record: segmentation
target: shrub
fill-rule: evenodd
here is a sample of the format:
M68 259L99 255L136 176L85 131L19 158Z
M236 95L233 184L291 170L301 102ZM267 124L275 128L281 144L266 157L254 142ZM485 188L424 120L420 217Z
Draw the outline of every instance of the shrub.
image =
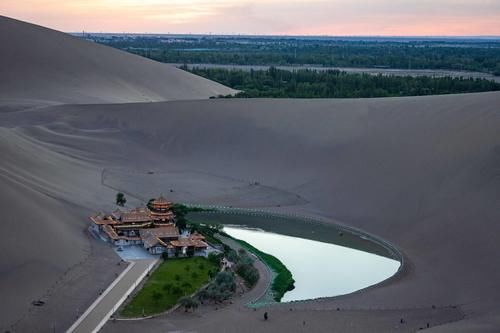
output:
M193 311L198 308L199 304L197 300L191 297L183 297L179 300L179 304L185 308L185 312L188 312L189 309L192 309Z
M228 261L229 260L231 262L237 262L238 260L238 254L232 249L228 249L225 251L225 255Z
M233 274L228 272L219 272L216 276L214 280L205 290L201 291L198 295L201 300L207 299L211 300L216 303L221 302L227 299L231 296L235 289L236 285Z
M249 256L245 254L245 255L240 256L239 261L238 259L238 264L249 265L253 265L254 261L254 259Z
M225 271L218 273L215 278L215 284L219 286L223 289L233 291L236 289L236 285L235 281L234 276L232 273Z
M223 286L218 285L214 283L209 286L206 290L205 295L206 298L213 301L213 302L218 303L223 301L229 298L232 294L232 292Z

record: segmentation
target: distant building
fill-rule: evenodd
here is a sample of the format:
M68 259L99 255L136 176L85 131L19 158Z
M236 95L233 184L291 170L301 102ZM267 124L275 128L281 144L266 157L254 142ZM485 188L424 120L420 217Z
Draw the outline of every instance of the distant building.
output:
M101 234L109 241L116 246L141 245L152 254L160 254L167 253L167 257L202 256L207 256L208 245L205 241L204 236L197 233L181 236L178 229L174 223L175 217L171 209L172 203L161 196L149 203L149 208L137 208L123 212L119 209L109 214L100 214L90 217L93 229Z

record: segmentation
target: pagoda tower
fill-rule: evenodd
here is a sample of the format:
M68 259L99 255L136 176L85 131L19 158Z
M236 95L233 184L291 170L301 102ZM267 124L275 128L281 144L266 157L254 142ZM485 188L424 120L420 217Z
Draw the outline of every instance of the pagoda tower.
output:
M151 212L151 217L154 222L158 224L172 223L174 219L174 215L171 210L172 202L167 200L161 194L160 197L155 199L149 203L149 208Z

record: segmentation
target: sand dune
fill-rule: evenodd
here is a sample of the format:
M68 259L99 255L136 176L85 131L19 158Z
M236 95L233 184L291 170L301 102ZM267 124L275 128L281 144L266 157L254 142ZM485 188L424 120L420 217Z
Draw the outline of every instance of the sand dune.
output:
M329 308L338 304L350 307L413 308L433 305L466 304L485 300L489 308L498 306L497 283L500 279L500 269L492 264L500 248L497 238L500 177L500 112L500 93L392 99L334 100L222 100L110 105L59 106L31 111L3 113L0 122L6 125L3 152L13 145L22 147L34 145L44 150L12 157L11 168L18 164L22 183L30 189L42 190L54 198L85 206L90 211L112 201L113 191L101 184L100 168L122 170L122 176L113 178L112 186L133 195L149 197L152 182L158 187L182 189L184 183L190 192L174 191L170 197L193 202L210 197L213 203L232 204L226 189L234 186L235 179L245 184L257 181L263 186L298 195L304 199L280 210L321 215L374 233L397 245L408 258L411 267L403 278L386 286L338 300L315 302L302 305L307 308ZM73 218L58 222L55 229L77 221ZM52 238L64 245L69 236L62 234ZM248 205L259 206L250 195ZM174 183L165 176L170 172L175 178ZM197 186L193 186L193 174L197 175ZM154 175L146 175L148 170L156 170ZM141 181L145 177L152 177L152 181ZM26 224L24 217L16 220ZM58 217L60 212L51 210Z
M159 89L157 73L178 73L181 82L185 74L121 52L77 40L67 35L1 18L0 43L17 46L13 54L2 47L0 71L9 78L0 82L0 153L0 209L2 213L2 241L0 245L0 330L51 332L54 319L70 324L77 309L85 308L114 271L95 267L70 280L61 278L85 263L89 253L95 260L100 254L91 252L93 242L85 237L86 215L112 207L116 189L127 192L131 206L164 187L171 199L196 203L229 204L270 209L269 201L279 210L321 217L363 229L395 244L406 255L407 265L403 275L377 288L341 298L295 304L296 313L282 307L262 330L293 329L288 319L313 321L317 330L338 327L348 328L355 321L357 331L394 331L395 321L402 315L424 321L428 317L440 323L455 319L459 311L466 313L469 325L491 329L500 305L500 266L496 265L500 230L500 93L357 100L233 100L173 101L154 103L106 104L115 101L140 101L143 92L153 100L206 97L221 87L194 77L178 85L170 78ZM181 319L172 322L161 319L146 322L146 331L191 330L201 327L230 330L234 322L252 330L255 317L238 310L237 316L214 316L206 327L202 317L188 321ZM135 332L138 327L124 322L107 325L105 331ZM34 315L31 300L46 298L47 306ZM337 307L362 310L332 315ZM40 52L18 52L31 43ZM434 311L431 306L458 305L461 309L445 308ZM72 82L70 69L75 71L79 64L78 80ZM93 105L47 105L66 103L92 103ZM365 309L388 309L376 313ZM415 322L401 331L417 327ZM66 281L63 289L55 282ZM25 37L30 43L17 43ZM113 254L104 255L112 262Z
M21 106L30 107L45 103L89 103L146 102L185 99L202 99L221 94L232 94L233 90L216 83L180 70L172 66L159 63L107 47L82 40L63 33L0 16L0 77L0 99Z

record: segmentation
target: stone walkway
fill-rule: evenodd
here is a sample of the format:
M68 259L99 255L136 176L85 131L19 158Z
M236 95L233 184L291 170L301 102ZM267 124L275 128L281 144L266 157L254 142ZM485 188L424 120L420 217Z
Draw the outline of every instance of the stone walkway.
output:
M147 259L145 260L139 260L131 261L129 266L87 310L68 330L67 333L81 333L98 332L101 328L119 307L153 267L158 260Z

